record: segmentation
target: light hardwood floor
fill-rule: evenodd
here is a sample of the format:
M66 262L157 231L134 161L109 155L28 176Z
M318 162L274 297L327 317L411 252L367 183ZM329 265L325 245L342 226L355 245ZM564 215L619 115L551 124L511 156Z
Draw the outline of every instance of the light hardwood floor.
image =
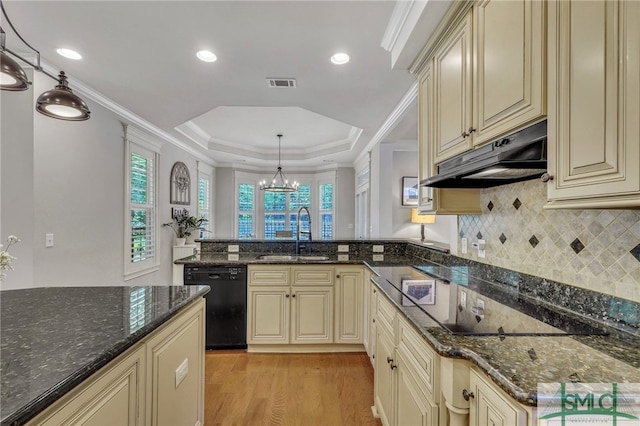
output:
M207 351L205 371L205 425L306 425L310 426L367 425L381 425L380 421L374 418L370 408L373 403L373 370L365 353L291 354L250 354L243 351Z

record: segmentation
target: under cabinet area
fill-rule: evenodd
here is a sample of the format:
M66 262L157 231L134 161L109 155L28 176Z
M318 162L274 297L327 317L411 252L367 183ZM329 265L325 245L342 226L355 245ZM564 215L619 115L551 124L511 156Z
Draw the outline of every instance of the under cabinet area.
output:
M112 361L30 421L27 425L175 425L179 424L190 425L204 424L204 300L200 299L148 336Z
M640 127L640 54L640 3L636 1L563 1L549 1L549 67L548 172L552 179L547 183L548 201L544 208L636 208L640 206ZM576 67L580 62L589 66Z
M248 349L253 352L266 351L314 351L363 350L364 328L364 293L363 270L362 266L333 265L249 265L248 272Z

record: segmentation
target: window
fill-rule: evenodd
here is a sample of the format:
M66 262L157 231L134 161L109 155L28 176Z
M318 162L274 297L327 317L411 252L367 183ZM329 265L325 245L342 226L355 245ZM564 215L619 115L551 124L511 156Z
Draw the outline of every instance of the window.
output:
M126 215L125 240L125 279L133 278L158 269L159 262L157 254L158 248L157 240L158 230L156 206L157 201L157 171L159 144L146 140L140 132L127 126L125 130L125 139L127 143L126 179L127 183Z
M238 220L238 239L251 239L255 237L255 226L254 222L255 212L255 184L240 183L238 190L239 207Z
M324 240L333 238L333 184L329 183L323 183L319 185L319 209L320 227L319 238Z
M212 199L212 189L213 185L212 183L213 169L210 167L198 162L198 217L204 217L207 221L204 226L208 231L200 231L199 238L204 238L211 237L213 232Z
M309 216L303 211L300 217L300 231L312 231L313 240L334 238L334 202L333 197L335 177L334 172L311 175L294 177L300 184L297 191L288 193L278 193L256 190L258 182L264 178L262 175L240 172L235 175L238 190L237 235L239 239L246 239L259 238L267 240L282 239L296 239L297 214L301 207L306 207L311 213L311 223L309 223ZM301 234L301 239L308 240L308 234Z

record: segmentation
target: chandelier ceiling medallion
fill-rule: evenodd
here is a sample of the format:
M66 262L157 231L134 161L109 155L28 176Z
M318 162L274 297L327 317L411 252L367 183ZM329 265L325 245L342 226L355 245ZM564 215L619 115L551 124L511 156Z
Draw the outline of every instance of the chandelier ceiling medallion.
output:
M268 184L266 180L260 181L260 189L269 192L293 192L298 191L299 183L295 181L290 184L286 176L282 171L281 162L281 140L282 134L278 134L278 165L277 170L272 179Z

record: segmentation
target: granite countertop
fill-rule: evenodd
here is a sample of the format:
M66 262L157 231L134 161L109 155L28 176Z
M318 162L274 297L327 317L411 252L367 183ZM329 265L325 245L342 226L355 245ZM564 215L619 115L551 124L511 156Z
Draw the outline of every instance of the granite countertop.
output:
M416 306L403 306L403 293L379 276L372 280L375 284L410 322L414 324L428 343L442 356L467 359L479 367L497 384L520 403L531 406L537 405L537 383L562 383L572 382L595 383L640 383L640 338L634 335L616 332L609 335L566 335L524 336L504 335L482 336L459 335L449 332Z
M0 332L0 425L18 425L27 421L123 352L168 320L193 301L201 297L209 291L209 286L146 286L142 287L51 287L1 291Z

